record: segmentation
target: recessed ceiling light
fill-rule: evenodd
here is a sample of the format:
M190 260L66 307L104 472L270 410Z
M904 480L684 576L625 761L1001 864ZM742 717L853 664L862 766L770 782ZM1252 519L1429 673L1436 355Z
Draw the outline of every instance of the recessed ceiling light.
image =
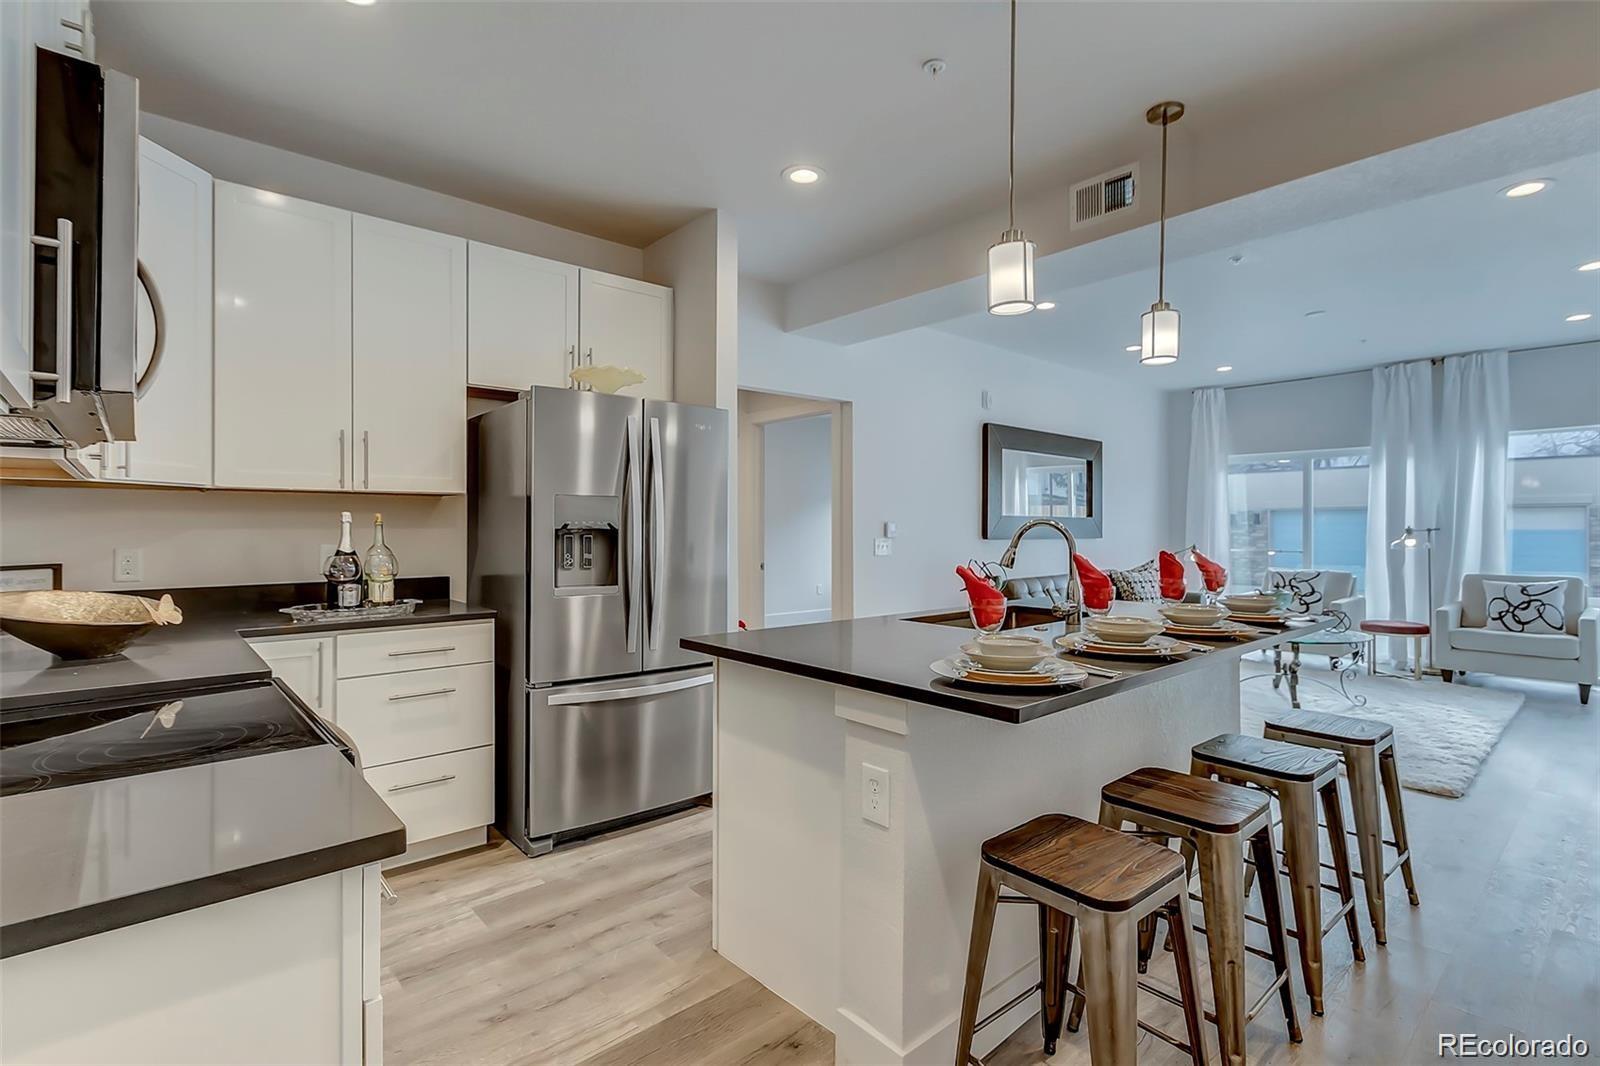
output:
M1216 372L1221 373L1226 373L1230 372L1234 369L1232 365L1220 365L1215 368Z
M1125 352L1139 352L1142 350L1141 345L1137 344L1125 346Z
M1582 322L1588 320L1592 317L1591 313L1583 312L1566 316L1565 321L1571 323Z
M375 2L375 0L347 0L348 3L357 6L372 6Z
M1547 188L1550 183L1550 179L1534 179L1515 184L1501 191L1506 198L1522 198L1536 194Z
M1035 306L1037 310L1053 310L1057 305L1052 301L1043 301L1036 304Z
M1325 310L1317 309L1319 310L1311 310L1304 313L1304 317L1309 318L1322 316L1326 314Z
M1281 458L1276 460L1277 463L1282 464L1289 464L1292 460L1285 458Z
M1600 271L1600 260L1595 260L1580 265L1576 269L1581 272L1587 272Z
M820 181L825 174L820 168L812 165L799 164L788 167L782 171L782 176L792 183L802 185L814 184Z

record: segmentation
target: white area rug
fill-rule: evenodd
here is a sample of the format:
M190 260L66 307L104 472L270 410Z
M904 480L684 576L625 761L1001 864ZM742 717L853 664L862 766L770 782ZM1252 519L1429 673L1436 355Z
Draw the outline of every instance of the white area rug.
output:
M1444 684L1437 677L1418 680L1361 675L1350 682L1350 692L1368 697L1366 707L1354 707L1336 693L1305 681L1306 677L1337 683L1337 674L1306 663L1299 691L1303 709L1384 721L1393 726L1402 783L1407 788L1454 798L1462 796L1477 776L1479 768L1525 700L1521 694ZM1260 737L1266 716L1290 708L1286 681L1276 692L1265 677L1241 682L1241 733ZM1246 659L1244 674L1259 674L1264 664Z

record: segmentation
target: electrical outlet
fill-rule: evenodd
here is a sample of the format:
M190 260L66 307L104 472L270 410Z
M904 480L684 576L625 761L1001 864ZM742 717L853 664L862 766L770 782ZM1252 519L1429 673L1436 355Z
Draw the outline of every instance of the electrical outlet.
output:
M823 585L819 583L815 585L815 595L820 596L824 595L824 589Z
M864 762L861 767L861 815L865 820L886 828L890 827L890 816L892 781L890 773L886 769Z
M880 557L890 555L892 551L892 542L889 538L881 537L875 539L873 545L873 554Z
M113 580L117 582L134 582L142 580L142 552L138 549L128 549L118 548L114 550Z

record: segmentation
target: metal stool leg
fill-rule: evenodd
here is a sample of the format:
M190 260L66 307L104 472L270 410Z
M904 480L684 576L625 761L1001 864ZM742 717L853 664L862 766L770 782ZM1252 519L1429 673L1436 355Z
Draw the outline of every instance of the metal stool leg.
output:
M1336 778L1321 789L1321 800L1330 842L1336 883L1355 961L1362 962L1365 958L1359 932L1359 924L1353 903L1353 883L1343 815Z
M1378 762L1388 808L1395 845L1401 857L1401 871L1407 888L1410 905L1415 906L1420 905L1416 889L1401 793L1401 785L1394 748L1390 746L1379 757Z
M1342 750L1347 774L1368 913L1378 945L1387 941L1384 881L1383 827L1379 795L1379 773L1375 749L1368 745L1345 745Z
M1204 1038L1204 1013L1199 991L1199 979L1193 944L1192 920L1189 912L1187 884L1181 885L1177 895L1167 912L1180 993L1193 1066L1208 1066ZM1242 1008L1242 988L1239 1002ZM1241 1060L1243 1042L1241 1030Z
M1066 1012L1068 969L1074 925L1074 920L1069 914L1042 904L1039 909L1042 996L1041 1021L1044 1052L1046 1056L1054 1055Z
M1091 1057L1095 1066L1135 1066L1138 1035L1137 998L1137 976L1135 960L1137 922L1123 914L1087 911L1080 922L1083 960L1083 987L1086 993Z
M1309 784L1291 784L1281 788L1278 793L1283 816L1284 847L1304 979L1314 1015L1323 1015L1321 879L1315 792Z
M1244 900L1243 883L1244 859L1243 840L1238 833L1226 835L1199 834L1199 858L1203 911L1222 1061L1230 1066L1245 1066L1245 1018L1248 1007L1245 990ZM1174 936L1175 951L1182 938Z
M1282 978L1279 990L1290 1040L1295 1043L1302 1043L1303 1035L1297 1015L1289 972L1287 941L1278 876L1275 864L1276 855L1270 822L1251 838L1252 869L1257 873L1262 892L1262 908L1268 931L1269 941L1276 976Z
M997 872L985 862L980 864L960 1019L958 1025L955 1066L968 1066L977 1020L977 1015L998 900L1000 883Z

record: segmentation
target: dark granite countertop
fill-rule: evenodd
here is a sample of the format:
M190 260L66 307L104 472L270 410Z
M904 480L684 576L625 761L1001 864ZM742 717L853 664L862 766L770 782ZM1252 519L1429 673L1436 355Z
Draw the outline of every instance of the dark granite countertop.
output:
M1330 627L1331 621L1313 621L1298 629L1272 633L1247 641L1202 643L1214 650L1158 662L1066 656L1071 660L1123 671L1115 680L1092 676L1082 684L1044 694L979 689L940 678L930 670L931 662L960 654L960 646L975 636L970 626L955 627L910 620L911 614L886 616L685 638L681 643L685 648L777 671L1014 724L1019 724L1193 671L1235 662L1244 653L1283 643L1293 635ZM1020 630L1052 640L1068 632L1063 622ZM917 616L940 614L965 619L965 608L921 613ZM1128 612L1131 605L1118 604L1118 613Z
M400 581L399 596L424 600L412 615L364 622L295 623L278 608L318 600L321 584L280 585L131 591L154 599L170 593L185 616L181 625L154 628L133 643L119 657L89 662L62 661L9 635L0 635L0 711L112 696L154 696L202 685L224 684L269 678L271 671L246 642L246 638L318 634L372 628L436 624L494 618L494 611L449 599L448 578L419 578Z
M303 746L0 797L0 957L7 957L387 858L406 850L405 828L337 745L325 737ZM214 698L281 699L311 718L276 682L258 682L206 694Z
M0 725L112 702L186 699L196 706L215 696L281 701L311 724L316 740L303 746L9 795L0 799L0 958L398 855L406 849L405 827L367 783L334 735L272 675L245 639L492 619L495 612L449 599L447 578L402 579L396 593L425 601L409 616L366 622L295 624L278 608L319 599L321 584L135 591L156 598L166 591L186 614L182 625L152 629L118 657L83 663L61 661L8 635L0 635Z

